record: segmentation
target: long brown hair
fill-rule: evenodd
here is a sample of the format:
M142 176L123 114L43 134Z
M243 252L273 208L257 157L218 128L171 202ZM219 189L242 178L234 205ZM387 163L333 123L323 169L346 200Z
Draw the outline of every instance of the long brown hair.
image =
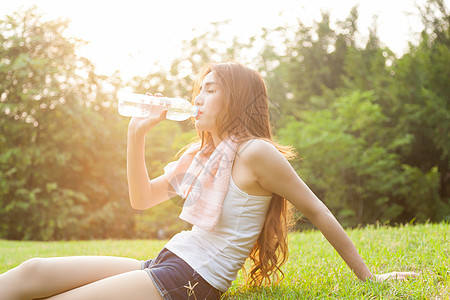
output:
M280 145L273 140L270 120L267 90L263 79L259 73L238 63L220 63L222 64L209 65L203 68L194 84L192 92L192 104L199 93L202 81L207 74L214 71L216 79L224 95L223 102L216 119L216 125L220 139L224 136L235 136L241 142L256 138L264 140L272 144L288 159L294 158L296 154L292 147ZM286 261L288 257L288 243L287 234L291 225L292 207L287 200L278 195L274 194L271 200L265 222L261 232L249 256L252 264L248 275L243 265L243 272L248 284L257 286L270 284L274 282L278 282L284 278L284 274L280 268ZM197 131L198 135L202 142L202 147L212 141L212 136L207 132L201 132Z

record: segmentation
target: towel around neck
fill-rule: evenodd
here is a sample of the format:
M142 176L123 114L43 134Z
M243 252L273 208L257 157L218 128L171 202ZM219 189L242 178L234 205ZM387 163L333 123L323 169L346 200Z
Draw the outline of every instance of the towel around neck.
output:
M182 211L179 217L188 222L209 231L213 230L219 220L224 199L228 189L231 174L231 170L236 152L239 144L233 141L234 139L227 137L221 141L216 148L212 143L207 144L200 150L201 142L194 143L186 150L178 160L168 164L164 169L170 184L174 191L185 200Z

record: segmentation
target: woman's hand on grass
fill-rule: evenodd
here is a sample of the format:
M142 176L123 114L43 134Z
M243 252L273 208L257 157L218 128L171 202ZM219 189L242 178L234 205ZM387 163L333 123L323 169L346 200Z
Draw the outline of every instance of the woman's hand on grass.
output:
M419 276L419 274L414 272L390 272L392 273L378 274L379 275L375 274L373 275L375 283L376 282L381 282L393 280L404 280L413 277Z

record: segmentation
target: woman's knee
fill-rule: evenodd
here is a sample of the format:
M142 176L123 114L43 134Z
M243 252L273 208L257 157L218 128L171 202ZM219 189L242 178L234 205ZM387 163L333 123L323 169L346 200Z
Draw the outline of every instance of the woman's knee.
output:
M31 295L30 293L34 287L39 285L38 281L40 277L39 275L42 271L43 265L45 264L44 259L40 258L34 258L26 261L21 264L16 268L12 269L5 273L0 277L0 299L29 299Z
M14 276L17 281L20 282L21 286L24 291L33 290L46 283L48 279L47 272L49 260L48 258L41 258L37 257L28 260L19 265Z
M18 266L17 270L20 274L21 275L28 277L33 277L37 275L42 274L42 271L45 267L46 261L48 259L37 257L36 257L28 260L27 260Z

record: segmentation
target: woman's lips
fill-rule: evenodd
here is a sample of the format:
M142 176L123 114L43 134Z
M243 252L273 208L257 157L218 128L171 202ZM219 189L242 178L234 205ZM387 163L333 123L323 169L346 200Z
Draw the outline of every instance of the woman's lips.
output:
M197 119L201 116L202 112L200 111L198 111L196 118Z

